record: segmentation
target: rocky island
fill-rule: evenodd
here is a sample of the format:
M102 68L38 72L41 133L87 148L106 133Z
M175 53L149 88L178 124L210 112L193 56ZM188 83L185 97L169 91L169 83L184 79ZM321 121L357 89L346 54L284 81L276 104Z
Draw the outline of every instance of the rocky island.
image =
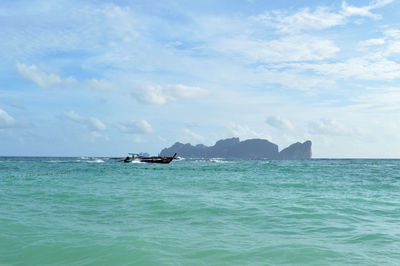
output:
M189 143L185 144L177 142L169 148L165 148L160 152L160 156L170 156L176 152L180 157L189 158L227 158L250 159L259 159L263 158L268 159L309 159L312 157L311 146L312 145L311 141L306 141L303 143L298 142L293 144L279 152L279 146L264 139L251 139L240 141L239 138L227 138L229 139L218 140L214 146L207 146L200 144L194 146Z

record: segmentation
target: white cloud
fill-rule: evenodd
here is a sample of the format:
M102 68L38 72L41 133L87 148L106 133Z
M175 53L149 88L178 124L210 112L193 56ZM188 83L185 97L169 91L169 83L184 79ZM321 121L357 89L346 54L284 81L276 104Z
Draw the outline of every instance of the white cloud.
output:
M293 14L288 15L283 12L276 11L274 12L251 17L252 20L258 21L264 23L265 25L274 27L281 32L288 33L294 33L306 30L318 30L346 24L348 17L356 16L367 17L379 20L380 16L371 12L372 10L386 5L394 1L392 0L385 0L383 1L375 1L366 6L358 7L349 5L345 2L343 2L341 10L336 11L336 12L326 7L317 7L313 12L308 8L304 8Z
M140 90L133 93L132 94L133 97L137 100L143 103L156 104L165 104L167 101L163 87L158 85L152 85Z
M371 5L360 7L350 6L345 2L343 2L342 5L342 13L344 17L356 16L369 17L375 19L379 19L380 17L381 16L371 13L371 10L375 8L375 7Z
M370 39L360 42L361 47L362 46L370 46L381 45L385 43L385 39L383 38L372 38L374 39Z
M114 39L119 39L126 43L133 41L138 36L138 32L136 30L135 22L135 18L130 8L128 7L122 7L115 5L107 5L105 8L96 10L95 15L98 16L104 15L102 22L104 27L107 29L106 32L114 37Z
M388 29L390 30L385 30L384 33L385 38L398 39L400 39L400 30L396 29Z
M280 130L287 131L291 131L295 128L294 127L290 121L286 119L281 118L281 117L270 116L266 119L266 123L271 126Z
M143 103L156 104L164 104L170 101L176 101L182 99L193 99L204 96L208 93L208 90L199 87L195 87L178 84L179 85L168 85L164 87L159 85L148 86L131 94L134 98Z
M205 138L202 136L186 128L183 130L186 135L189 136L190 139L197 141L203 141Z
M375 0L371 2L370 5L371 6L374 8L377 8L382 7L395 1L393 0Z
M119 6L115 4L105 2L93 4L88 2L84 5L77 5L77 2L71 1L57 4L53 3L21 6L20 4L11 5L2 9L7 14L8 20L7 25L1 35L3 41L5 36L12 36L14 37L2 42L1 46L15 52L11 54L0 55L4 58L28 58L36 55L40 58L55 58L59 55L54 52L81 51L89 52L93 55L100 52L100 57L105 58L105 55L109 55L127 45L131 45L133 41L137 40L138 34L137 30L138 16L128 5ZM12 19L24 16L25 23L12 23ZM88 66L87 57L86 56L84 65ZM122 51L120 52L126 56L126 52ZM22 49L15 49L20 46Z
M399 54L400 52L400 41L390 41L386 49L383 54L385 55L383 56L389 56L393 54Z
M395 0L377 0L376 1L372 1L369 5L360 7L350 6L344 1L342 4L342 14L345 16L362 16L369 17L375 19L379 19L382 17L379 15L371 13L371 10L382 7L389 4L393 2Z
M233 122L228 125L229 132L230 131L233 136L238 137L242 139L256 138L261 137L261 135L248 127L247 125L241 125L234 122Z
M22 63L17 62L16 67L18 74L24 78L32 81L38 85L43 88L55 88L74 87L78 85L78 82L74 78L70 77L66 78L62 78L55 74L50 73L46 73L41 70L35 65L28 66Z
M337 78L345 79L349 79L353 78L363 80L391 80L400 78L400 65L396 62L378 56L375 58L371 56L367 56L369 57L353 58L343 62L318 64L319 63L309 64L287 64L281 66L290 66L295 69L312 70L318 73L331 77L333 76Z
M96 118L90 117L86 118L79 115L73 111L69 111L71 112L64 113L63 117L69 120L82 125L89 129L91 131L102 131L106 129L106 125L100 120Z
M1 109L0 110L0 129L8 128L13 127L16 125L16 120L5 111Z
M386 57L386 58L393 54L397 54L400 53L400 31L396 29L392 29L388 30L383 31L383 37L381 38L375 38L366 40L359 43L361 47L369 47L374 46L379 48L379 50L375 52L374 57Z
M297 32L308 29L312 29L317 30L326 28L338 25L345 24L345 17L339 13L335 13L328 10L330 9L323 7L319 7L312 13L309 8L302 9L293 15L289 15L285 16L285 14L281 12L274 12L271 16L269 13L253 17L252 18L265 24L277 28L279 31L289 33Z
M269 41L250 39L246 37L238 37L230 39L222 39L214 44L214 49L226 54L242 55L247 60L252 61L269 63L274 62L302 61L307 60L319 60L333 58L338 51L340 50L332 41L312 36L300 35L295 36L290 36L275 40Z
M329 119L321 119L318 121L311 122L308 124L309 132L310 134L323 135L348 135L352 132L342 124L337 121Z
M365 108L374 108L382 110L399 110L400 108L399 104L400 100L400 87L386 87L382 88L368 88L368 92L353 99L354 102L359 103L354 107Z
M91 131L89 135L85 136L84 136L89 142L93 143L97 141L97 140L106 141L110 141L110 138L107 136L102 135L95 131Z
M189 86L178 84L176 85L172 85L166 86L166 93L172 100L181 99L192 99L206 95L209 92L206 89L198 87Z
M279 71L280 65L270 65L269 68L263 66L258 68L258 78L262 79L264 83L273 84L281 84L284 88L293 90L306 91L309 93L314 93L320 91L322 87L323 89L335 87L335 80L330 77L321 77L309 75L305 75L301 73L296 73L296 66L291 69L286 69L286 71ZM289 65L283 64L283 67L287 67ZM274 67L277 67L278 70L275 70Z
M87 81L88 85L93 89L98 90L114 90L119 89L115 85L107 81L103 80L93 79L91 79Z
M117 126L121 131L125 133L136 134L146 134L151 133L154 131L151 125L145 120L141 120L137 121L134 120L130 121L117 124Z

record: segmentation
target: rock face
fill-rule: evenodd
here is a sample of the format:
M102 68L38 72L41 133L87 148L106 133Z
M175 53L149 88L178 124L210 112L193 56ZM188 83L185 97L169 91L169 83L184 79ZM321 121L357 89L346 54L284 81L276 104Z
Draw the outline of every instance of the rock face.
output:
M311 141L307 141L303 143L299 142L295 143L284 149L279 153L279 159L310 159L312 156L311 145L312 145Z
M280 152L277 145L266 140L262 139L252 139L241 141L237 138L226 139L217 141L215 145L209 147L201 144L194 146L188 143L184 144L177 142L169 148L166 148L161 151L160 156L171 156L176 152L180 157L189 158L230 158L253 159L259 158L274 159L310 159L312 155L311 148L311 141L307 141L303 143L298 142L286 148Z

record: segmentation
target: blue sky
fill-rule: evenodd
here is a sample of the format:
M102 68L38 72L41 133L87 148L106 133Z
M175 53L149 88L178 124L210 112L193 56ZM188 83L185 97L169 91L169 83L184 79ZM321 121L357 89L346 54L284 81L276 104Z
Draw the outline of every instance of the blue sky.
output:
M213 145L218 139L230 137L251 138L265 138L279 145L281 149L296 141L313 140L313 157L348 158L355 157L400 158L400 39L400 0L354 1L108 1L6 1L0 2L0 155L73 156L123 156L129 152L142 152L156 153L177 141Z

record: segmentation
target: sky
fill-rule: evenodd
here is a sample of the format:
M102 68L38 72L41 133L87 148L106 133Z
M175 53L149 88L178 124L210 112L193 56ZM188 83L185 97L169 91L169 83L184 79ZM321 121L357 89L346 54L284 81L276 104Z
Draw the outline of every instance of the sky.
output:
M209 0L195 1L175 0L153 1L35 1L1 0L0 8L0 156L124 156L130 152L145 152L156 154L178 141L184 143L212 145L219 139L237 137L241 139L263 138L277 144L281 150L294 142L312 140L313 158L400 158L400 0L349 1L319 1Z

